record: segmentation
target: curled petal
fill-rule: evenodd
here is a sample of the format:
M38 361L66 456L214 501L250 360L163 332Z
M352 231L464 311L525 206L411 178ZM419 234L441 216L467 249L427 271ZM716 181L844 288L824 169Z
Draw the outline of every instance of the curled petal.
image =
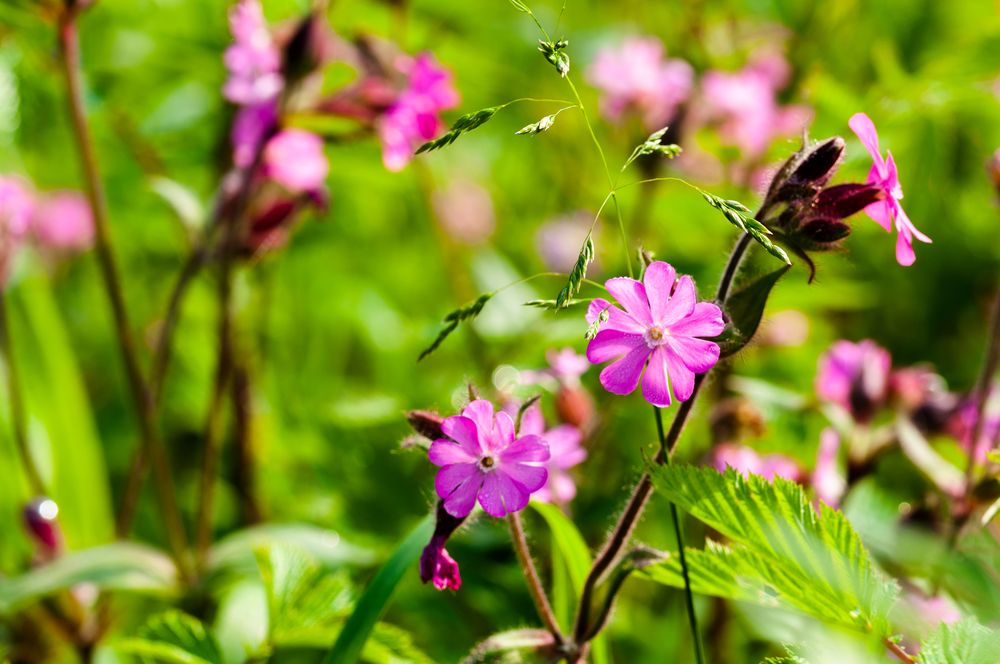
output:
M869 153L883 180L887 175L884 161L879 150L879 145L877 132L873 123L869 117L863 113L857 113L849 119L848 125L861 141L864 146Z

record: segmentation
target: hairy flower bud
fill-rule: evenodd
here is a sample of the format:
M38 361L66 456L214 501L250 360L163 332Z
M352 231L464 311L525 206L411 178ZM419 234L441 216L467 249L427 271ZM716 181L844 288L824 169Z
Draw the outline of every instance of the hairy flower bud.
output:
M845 149L845 141L840 137L833 137L823 141L810 144L805 144L781 166L772 181L765 199L764 209L768 209L783 203L789 204L810 199L818 193L830 180L838 168Z
M414 410L407 413L407 421L415 432L429 439L434 440L445 437L441 427L444 420L442 416L432 411L420 410Z

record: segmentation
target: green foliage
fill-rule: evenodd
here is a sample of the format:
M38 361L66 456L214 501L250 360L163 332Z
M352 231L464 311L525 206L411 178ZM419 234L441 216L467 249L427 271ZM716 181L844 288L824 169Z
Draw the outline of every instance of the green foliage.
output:
M717 340L723 357L734 354L750 343L757 331L772 289L784 274L789 270L791 266L785 265L772 272L759 277L744 285L728 295L723 306L727 322L727 327Z
M8 615L43 598L69 589L80 584L91 584L104 590L171 598L179 592L176 569L171 559L160 551L144 545L126 542L119 542L67 554L43 566L38 567L14 578L0 578L0 615Z
M570 273L568 281L556 297L556 309L568 307L579 291L586 276L588 266L592 263L595 257L595 247L592 234L588 233L575 263Z
M423 359L436 350L445 339L463 322L474 319L479 315L485 305L496 293L491 292L482 294L474 301L447 314L443 320L445 325L430 346L423 350L419 356L418 361Z
M549 63L553 65L561 77L566 77L570 69L570 59L566 49L570 43L565 39L560 39L556 41L539 40L539 45L538 49Z
M729 222L742 231L748 234L770 254L790 265L790 260L786 252L780 247L774 244L768 236L771 235L771 231L765 226L754 218L751 210L738 201L725 199L703 191L702 194L705 200L714 208L720 211Z
M115 644L115 649L122 653L137 655L146 660L168 664L225 664L218 643L200 620L178 610L170 610L151 619L140 631L138 637L126 639Z
M772 483L758 476L744 477L730 468L723 475L713 469L677 465L652 469L655 487L671 501L730 540L731 545L711 544L702 552L692 551L688 558L694 591L708 594L794 609L828 624L884 638L891 634L888 615L898 593L895 583L885 578L875 567L857 534L842 513L823 505L816 511L799 485L777 477ZM649 578L676 586L673 562L641 571Z
M681 154L682 149L679 145L673 144L663 144L661 141L669 127L665 127L647 136L646 140L635 148L623 166L621 170L625 171L638 157L657 154L673 159Z
M934 632L925 639L921 645L918 660L921 664L995 664L1000 648L1000 631L988 628L971 619L967 619L954 624L940 624Z
M462 664L485 664L500 661L508 661L499 659L498 655L520 650L535 650L552 646L553 642L552 635L545 630L535 629L515 629L493 635L479 644L462 660Z
M497 105L466 114L458 118L447 132L437 139L423 143L416 151L416 154L437 150L452 144L462 135L478 128L493 118L496 113L507 106L508 104Z

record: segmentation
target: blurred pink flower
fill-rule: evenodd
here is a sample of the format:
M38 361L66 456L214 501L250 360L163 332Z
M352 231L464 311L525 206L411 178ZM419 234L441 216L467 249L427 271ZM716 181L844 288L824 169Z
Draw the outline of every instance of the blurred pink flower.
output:
M223 87L223 94L228 100L241 105L254 105L274 100L282 89L283 81L280 73L281 63L281 54L271 35L260 4L258 0L242 0L229 11L230 28L235 41L224 53L224 61L230 75Z
M94 240L94 224L90 206L85 197L77 191L57 191L44 196L38 201L31 219L31 232L36 242L44 248L55 251L82 251L91 247Z
M746 477L751 474L761 476L770 481L777 476L793 481L799 481L802 477L802 470L795 461L785 456L777 454L762 456L749 447L730 443L715 446L712 453L712 464L720 472L724 472L728 466Z
M321 189L329 170L329 163L323 149L323 141L319 136L307 131L293 128L283 130L270 139L263 150L264 174L294 193L302 193Z
M605 282L606 288L625 309L618 308L600 297L591 302L586 318L592 325L605 310L609 317L588 345L587 358L593 365L612 361L600 374L601 384L612 394L627 395L635 390L643 373L642 392L645 399L654 406L665 407L671 404L671 390L678 401L686 401L693 392L695 374L708 372L719 360L720 346L705 338L719 335L724 329L722 313L716 303L698 302L694 282L687 274L678 278L673 267L660 260L648 265L642 282L626 277L613 278Z
M10 264L28 231L35 204L34 197L29 184L16 176L0 176L0 288L6 283Z
M471 180L457 179L448 184L445 188L434 192L433 197L434 209L442 225L451 237L460 242L470 245L478 245L488 240L495 230L495 213L492 199L488 190Z
M856 343L842 340L837 342L820 358L815 388L819 397L842 407L859 422L868 422L885 402L888 390L891 357L887 351L869 339Z
M655 37L632 37L625 40L620 48L604 48L599 51L593 63L587 71L587 80L603 92L600 102L601 109L605 116L614 121L619 120L626 111L633 111L640 115L647 129L652 130L662 128L673 118L680 104L687 100L693 88L694 74L692 67L682 59L664 59L663 44Z
M948 598L942 595L927 597L916 592L907 593L907 598L919 617L929 625L936 626L941 623L952 624L959 622L962 617L961 613L953 602Z
M719 123L720 137L727 143L741 149L746 157L752 159L760 156L775 138L797 134L812 118L812 109L797 105L780 107L775 94L787 84L789 66L780 55L769 53L758 57L738 72L709 71L702 77L702 91L708 117Z
M837 508L846 488L846 480L839 470L838 461L838 454L841 443L840 437L834 429L828 427L821 432L816 461L812 476L812 483L816 499L831 507Z
M589 232L594 216L592 212L576 211L553 219L543 224L536 233L536 242L541 258L547 269L554 271L569 272L577 259L581 248Z
M447 537L435 535L424 549L420 558L420 576L424 583L431 581L436 589L441 590L449 589L458 591L462 582L458 564L448 553L444 547Z
M550 367L540 370L527 370L520 372L520 381L524 384L544 385L553 383L557 386L574 386L579 385L579 379L591 366L585 355L578 354L574 349L567 347L559 350L549 349L546 353L546 358Z
M233 145L233 163L240 168L248 168L252 165L260 145L274 129L277 123L277 110L275 101L270 101L244 107L239 109L234 119L231 134L231 141Z
M534 435L542 439L549 447L550 456L546 466L548 473L547 483L533 495L539 501L565 505L576 496L576 486L568 470L583 462L587 457L587 451L581 446L582 435L579 428L566 424L546 430L544 419L540 405L536 402L524 411L521 418L519 436Z
M451 73L439 65L429 53L422 53L413 58L402 58L398 67L408 78L407 86L378 121L378 130L383 146L383 163L389 171L399 171L408 163L417 147L424 142L435 138L443 127L438 112L455 107L459 102L459 96L452 83Z
M484 400L474 400L463 410L462 415L446 418L442 424L442 432L448 437L435 440L428 451L431 462L441 467L434 482L447 514L460 518L469 514L477 501L489 515L500 518L522 509L527 505L530 495L546 485L548 474L546 468L540 464L549 460L548 446L537 435L515 436L513 419L505 412L494 413L493 404Z
M879 187L883 190L884 199L871 204L864 210L867 215L890 233L894 223L897 231L896 257L899 264L905 266L912 265L916 259L912 244L914 237L922 242L931 243L931 239L919 231L905 213L899 202L903 197L896 166L890 151L887 151L885 160L881 157L877 132L871 119L865 113L857 113L850 118L848 125L859 138L873 160L873 164L868 177L868 183Z
M993 384L988 392L983 414L983 421L978 439L973 441L978 409L975 393L969 396L956 407L947 423L947 429L967 453L972 455L973 460L980 464L987 460L987 454L992 448L994 441L1000 438L1000 386Z

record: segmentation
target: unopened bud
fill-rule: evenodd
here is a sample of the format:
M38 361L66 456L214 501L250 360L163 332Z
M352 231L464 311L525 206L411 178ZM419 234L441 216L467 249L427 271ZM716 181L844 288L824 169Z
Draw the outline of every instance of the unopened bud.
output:
M846 237L850 234L851 228L848 224L830 219L813 219L805 224L799 229L798 234L800 237L808 241L808 248L816 248L816 245L826 245L840 240Z
M823 141L806 145L790 157L779 169L772 180L763 207L768 209L781 204L790 204L810 199L826 185L835 173L842 158L845 147L845 141L839 137L833 137Z
M52 499L40 497L31 501L24 507L23 514L24 523L33 539L39 546L44 556L52 556L58 553L62 547L62 533L58 520L59 507Z
M407 413L407 420L411 427L419 434L429 439L434 440L445 437L445 435L442 430L443 417L433 411L419 410L415 410Z
M869 205L882 199L884 195L881 188L872 185L851 183L828 187L819 193L814 204L814 216L831 219L843 219L851 216L863 210Z
M315 14L309 14L299 22L284 48L283 65L282 73L286 81L293 82L307 75L317 69L322 61L323 22L321 18Z
M577 386L566 386L561 388L556 395L555 408L561 422L572 425L584 431L590 428L594 415L594 407L593 400L588 392L584 388Z

